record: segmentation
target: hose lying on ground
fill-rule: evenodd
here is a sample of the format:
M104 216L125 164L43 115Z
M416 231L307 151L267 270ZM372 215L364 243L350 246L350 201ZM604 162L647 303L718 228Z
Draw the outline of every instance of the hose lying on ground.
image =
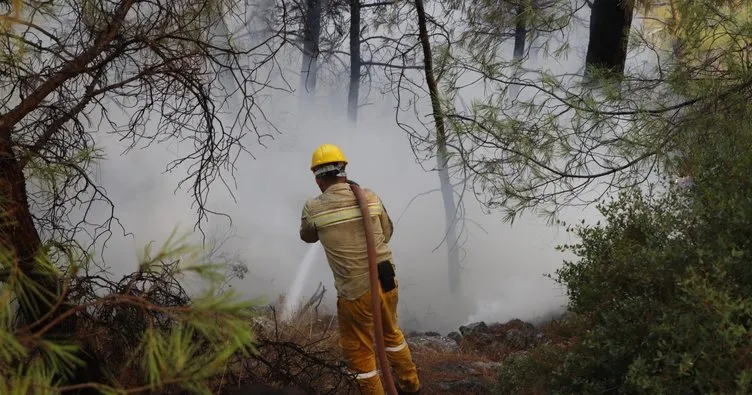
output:
M398 395L391 373L390 366L386 354L381 311L381 289L378 276L374 238L368 202L364 192L357 183L349 180L350 187L354 194L361 211L365 231L369 266L369 271L371 298L371 303L374 325L376 348L377 353L382 375L383 386L387 394L392 395Z

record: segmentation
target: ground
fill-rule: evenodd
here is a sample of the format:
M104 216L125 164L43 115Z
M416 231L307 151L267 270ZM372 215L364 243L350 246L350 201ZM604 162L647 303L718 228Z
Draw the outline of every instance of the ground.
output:
M424 386L422 394L482 394L491 392L497 369L506 357L514 353L521 353L542 342L558 341L550 329L555 320L537 326L517 319L502 324L478 322L461 327L457 331L444 335L433 332L406 334ZM336 394L343 393L354 393L348 380L341 375L344 368L337 344L336 319L330 315L307 311L290 322L281 323L272 316L259 318L258 329L261 339L267 339L268 344L277 344L265 350L262 346L261 356L265 361L255 366L263 368L251 376L239 377L236 383L262 380L268 384L298 388L311 392ZM291 344L312 356L303 358L300 353L279 350ZM319 362L328 366L315 366Z
M519 320L512 320L503 324L499 323L489 324L478 322L459 328L459 332L454 332L443 336L437 333L408 333L408 341L411 346L424 386L425 393L436 394L477 394L490 393L496 377L496 371L506 357L514 353L524 352L540 342L550 341L547 331L547 325L536 326L530 323Z

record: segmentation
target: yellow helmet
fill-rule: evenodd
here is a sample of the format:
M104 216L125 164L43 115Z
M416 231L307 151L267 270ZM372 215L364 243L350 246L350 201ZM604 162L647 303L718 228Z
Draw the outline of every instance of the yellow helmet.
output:
M311 168L312 172L316 168L327 164L342 163L346 165L348 162L342 151L338 146L331 144L321 144L313 153L311 163Z

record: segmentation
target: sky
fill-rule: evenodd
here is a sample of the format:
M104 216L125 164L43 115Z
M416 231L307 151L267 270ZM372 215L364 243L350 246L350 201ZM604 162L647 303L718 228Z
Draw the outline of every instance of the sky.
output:
M255 157L242 156L236 164L235 184L231 190L234 197L220 185L214 185L210 202L212 207L232 215L232 226L223 218L213 218L209 226L222 235L232 235L223 246L223 251L238 255L250 270L245 278L234 283L233 287L247 297L264 297L270 302L289 291L301 260L310 246L299 240L298 233L301 208L306 199L319 193L309 169L311 154L320 143L334 143L342 148L349 160L348 176L380 195L395 223L395 233L391 243L400 284L400 321L405 329L448 332L465 323L480 320L491 322L533 318L563 309L566 304L565 291L543 275L555 271L567 257L555 250L556 245L576 241L560 227L546 225L545 219L527 213L512 225L503 222L501 212L484 213L472 195L465 196L466 215L474 222L468 224L468 240L463 244L462 297L458 299L448 295L446 245L439 246L445 225L441 197L437 192L418 198L408 208L408 202L417 195L439 187L437 174L423 169L416 161L405 132L394 124L394 99L371 91L370 105L361 108L357 126L354 130L345 118L344 98L347 93L334 88L320 92L312 104L302 106L296 95L273 94L264 110L281 133L261 147L250 136L245 142ZM96 174L116 206L116 214L133 237L114 234L106 251L107 264L115 277L137 269L137 256L147 242L163 243L174 229L190 232L195 221L195 213L188 190L174 190L183 173L164 173L165 165L185 148L173 143L158 144L121 155L124 146L109 135L98 134L98 142L106 151L108 158L97 166ZM587 38L585 13L570 34L571 50L566 59L555 62L535 53L526 67L578 72L583 68ZM311 295L320 282L326 287L325 307L334 309L336 298L331 273L322 252L316 259L303 295ZM565 210L560 216L569 223L583 219L591 223L599 219L594 208ZM462 93L468 97L483 94L478 87Z

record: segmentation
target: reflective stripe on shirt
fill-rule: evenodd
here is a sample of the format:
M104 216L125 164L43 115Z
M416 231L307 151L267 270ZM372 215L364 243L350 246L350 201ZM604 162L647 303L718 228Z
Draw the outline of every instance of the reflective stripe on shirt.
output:
M315 225L317 229L325 228L325 227L358 219L361 217L361 209L356 205L355 207L347 207L324 211L315 215L310 217L310 221ZM377 216L381 214L381 204L377 202L378 203L369 203L369 211L371 216Z
M345 183L329 186L321 195L307 200L302 211L300 231L302 239L304 233L308 233L309 239L313 239L310 233L315 232L316 237L323 247L330 267L334 276L334 284L337 291L337 296L349 300L355 300L370 290L368 257L365 234L358 204L349 185ZM387 244L387 233L390 237L394 228L381 200L373 191L363 188L367 198L374 237L377 262L392 261L392 254Z

